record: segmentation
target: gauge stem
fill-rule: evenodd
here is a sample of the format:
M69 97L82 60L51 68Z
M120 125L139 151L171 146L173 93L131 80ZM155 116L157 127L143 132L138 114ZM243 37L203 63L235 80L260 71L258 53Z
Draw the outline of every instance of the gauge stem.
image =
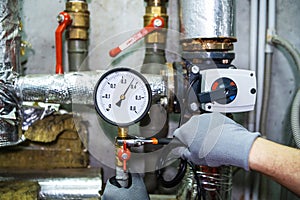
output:
M129 176L128 170L124 170L124 162L121 161L118 156L118 151L119 153L120 148L124 148L122 146L118 145L118 143L115 144L116 150L116 179L118 182L122 187L126 187L128 186L128 182ZM123 138L129 137L128 136L128 127L118 127L118 137Z

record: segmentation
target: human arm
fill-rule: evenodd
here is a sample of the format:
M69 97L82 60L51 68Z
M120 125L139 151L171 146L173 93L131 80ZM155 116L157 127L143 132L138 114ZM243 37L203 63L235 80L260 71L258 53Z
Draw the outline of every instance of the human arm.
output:
M249 163L250 169L260 172L269 176L274 180L286 187L300 196L300 150L278 144L268 140L261 138L257 138L253 144L249 154Z
M223 165L231 165L244 168L246 170L255 170L270 176L276 181L293 191L300 196L300 150L280 145L259 137L259 133L254 133L250 132L243 127L232 120L219 113L212 113L208 114L204 114L192 117L189 121L179 128L174 132L175 140L179 140L183 145L183 147L179 147L175 153L197 165L205 165L213 167L217 167Z

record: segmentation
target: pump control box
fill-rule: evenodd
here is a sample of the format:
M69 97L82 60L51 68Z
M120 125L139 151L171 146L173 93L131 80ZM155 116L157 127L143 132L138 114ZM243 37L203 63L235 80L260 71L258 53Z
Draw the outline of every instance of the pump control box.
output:
M211 95L211 102L205 103L201 103L202 109L206 111L215 112L232 113L250 111L254 109L256 98L256 76L254 71L238 69L207 69L200 72L202 78L201 85L201 93L205 93Z

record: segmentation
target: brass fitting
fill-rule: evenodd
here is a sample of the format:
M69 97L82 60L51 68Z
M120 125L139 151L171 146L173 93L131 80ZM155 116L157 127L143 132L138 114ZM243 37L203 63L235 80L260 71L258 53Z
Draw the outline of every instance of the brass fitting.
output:
M118 127L118 137L125 138L128 136L128 127Z
M122 138L126 138L128 135L128 127L118 127L118 137ZM121 159L118 158L118 151L122 148L124 147L117 145L119 144L115 144L116 148L116 166L122 167L123 166L123 162L119 160Z
M146 26L150 23L153 18L159 16L163 18L165 22L165 26L162 28L166 29L168 26L168 18L166 6L166 0L146 0L147 3L146 10L144 17L144 26ZM156 31L150 34L145 37L145 42L148 43L165 43L166 39L166 35L164 30L159 30L161 31Z
M72 19L72 23L70 28L67 31L67 39L74 39L87 40L88 38L89 20L89 16L88 5L86 2L82 1L69 1L67 2L66 3L66 12L70 15Z
M233 42L236 42L236 38L216 38L210 39L202 38L198 38L196 39L190 39L182 40L181 42L183 51L229 51L233 50L234 46L233 47Z

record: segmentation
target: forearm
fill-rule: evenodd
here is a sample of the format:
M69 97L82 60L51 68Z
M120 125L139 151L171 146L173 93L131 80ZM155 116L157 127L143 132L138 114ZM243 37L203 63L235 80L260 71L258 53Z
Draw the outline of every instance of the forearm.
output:
M255 141L251 149L249 156L249 163L250 169L258 171L267 175L271 177L276 181L286 187L300 196L300 150L281 145L267 140L262 138L255 139Z

